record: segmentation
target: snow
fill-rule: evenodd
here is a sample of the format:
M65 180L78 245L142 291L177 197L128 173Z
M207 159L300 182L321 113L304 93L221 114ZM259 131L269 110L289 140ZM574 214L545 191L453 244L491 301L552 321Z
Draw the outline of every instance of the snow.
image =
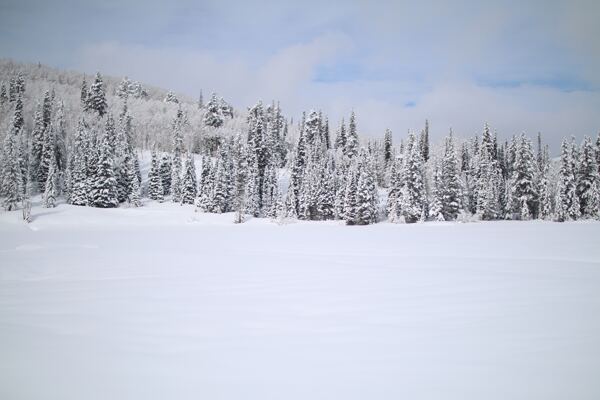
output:
M19 220L20 212L0 213L0 398L7 399L427 399L600 399L600 222L555 223L538 221L520 222L389 224L349 227L337 222L302 222L280 225L256 218L235 226L232 214L217 215L194 213L193 207L147 202L143 208L95 209L60 204L56 209L32 208L33 222L28 225Z

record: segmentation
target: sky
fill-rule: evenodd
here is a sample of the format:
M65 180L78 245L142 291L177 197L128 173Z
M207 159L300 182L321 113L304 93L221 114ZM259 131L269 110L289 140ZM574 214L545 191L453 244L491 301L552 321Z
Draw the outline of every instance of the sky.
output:
M534 137L539 130L554 149L562 136L596 136L600 128L600 1L593 0L547 1L296 1L126 1L108 0L92 2L69 0L1 0L0 5L0 56L20 61L39 62L55 67L127 77L197 98L201 89L206 96L214 90L240 110L259 101L279 100L286 115L297 118L303 110L320 109L329 115L333 130L354 109L361 134L380 135L389 127L397 138L422 127L429 118L431 137L438 140L452 128L459 137L481 133L485 121L503 138L524 132Z

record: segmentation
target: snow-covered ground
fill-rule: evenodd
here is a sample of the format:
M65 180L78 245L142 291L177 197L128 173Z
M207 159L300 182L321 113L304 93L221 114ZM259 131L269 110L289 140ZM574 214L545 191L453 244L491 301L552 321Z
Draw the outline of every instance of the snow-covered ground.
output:
M0 213L0 399L88 400L125 399L345 399L600 399L600 223L521 222L393 224L347 227L338 222L278 224L256 219L234 226L231 215L194 214L192 207L150 203L143 208L103 210L61 205L55 209L34 208L32 224L21 223L19 212Z

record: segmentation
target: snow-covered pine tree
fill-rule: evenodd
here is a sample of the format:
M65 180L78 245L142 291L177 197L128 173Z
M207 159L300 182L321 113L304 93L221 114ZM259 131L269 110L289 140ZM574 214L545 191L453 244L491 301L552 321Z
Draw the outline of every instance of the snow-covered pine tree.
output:
M148 196L151 200L155 200L161 202L164 200L164 191L160 171L160 165L158 157L156 150L153 149L151 159L151 167L148 176Z
M88 88L86 80L84 75L80 90L80 101L84 111L89 111L88 107L89 107L87 99L88 97Z
M343 119L342 120L340 126L340 128L338 129L334 144L334 148L337 149L345 149L346 144L347 140L347 136L346 132L345 123Z
M356 119L354 111L352 111L350 118L348 132L344 149L344 154L349 158L353 158L358 154L359 142L356 124Z
M542 155L538 162L540 167L538 178L539 206L539 218L544 219L550 218L552 214L552 189L550 185L549 173L550 163L549 159L548 146L546 145L542 151Z
M171 162L171 167L170 190L173 202L179 202L181 194L181 178L183 166L182 157L185 151L185 147L183 143L183 129L186 123L186 118L180 106L172 126L173 150L173 154Z
M358 176L356 198L356 208L354 222L357 225L366 225L376 222L377 218L377 195L375 181L373 172L369 164L367 153L363 148L360 155L360 160L358 164Z
M101 74L97 71L94 81L89 90L86 100L87 110L92 111L97 113L99 117L103 117L107 111L107 104L103 80Z
M318 208L317 212L319 216L319 219L328 220L335 218L335 166L333 158L330 156L321 172L321 183L318 194Z
M40 192L44 192L48 174L51 165L56 163L57 158L56 151L57 148L56 143L56 138L54 126L51 123L44 129L42 153L39 166L37 173L37 181Z
M224 119L222 113L221 105L217 98L216 93L212 93L211 98L205 107L205 112L204 116L203 121L205 125L210 127L217 128L223 125Z
M357 198L358 182L360 175L356 161L354 161L349 168L347 172L344 207L343 212L343 217L347 225L353 225L356 223L357 213Z
M571 145L565 138L561 145L561 155L555 203L555 216L557 220L561 222L573 219L579 218L580 207L577 195L575 173L573 169L573 163L571 159L572 155Z
M579 199L581 214L581 218L596 218L600 217L600 177L598 171L598 166L596 163L594 145L590 137L586 136L583 141L579 155L579 167L577 175L577 194Z
M443 196L445 189L442 177L442 167L435 162L433 173L433 177L431 199L431 203L429 209L429 214L432 219L438 221L443 221L445 220L443 212Z
M171 190L172 168L171 167L172 163L171 159L169 155L165 153L162 155L160 163L160 170L161 178L163 186L163 193L166 197L166 195L170 194Z
M384 139L384 160L386 167L389 165L392 160L393 153L392 142L392 134L391 130L387 129L385 130Z
M458 214L460 207L461 187L457 155L455 151L454 142L452 131L451 131L445 142L444 156L442 160L441 171L441 204L444 220L450 221L455 220Z
M424 130L421 131L421 135L419 137L419 147L421 151L421 157L423 161L423 162L427 162L429 159L430 146L429 143L429 123L427 119L425 122L425 126Z
M56 199L58 195L59 190L58 183L58 174L56 160L52 159L48 170L47 179L45 183L45 189L43 195L43 206L46 208L54 208L56 205Z
M399 203L399 207L406 223L413 223L418 221L422 216L426 199L423 178L423 162L421 149L413 133L411 132L408 139L407 156L403 172L403 183L400 195L398 199Z
M184 170L183 176L181 184L181 204L194 204L194 201L197 195L197 185L195 167L193 158L191 154L188 154L185 161Z
M534 159L531 144L523 132L518 139L516 149L515 162L512 170L512 174L510 186L510 198L513 204L509 204L509 211L520 219L525 219L536 218L538 211L539 199L535 182L535 176L536 162Z
M87 151L86 128L85 120L81 117L72 145L72 152L70 156L70 163L69 204L83 206L88 204L88 194L90 190L88 184Z
M3 150L3 164L1 188L1 192L4 197L4 206L7 211L11 211L16 209L23 196L23 181L21 169L19 162L19 149L18 144L21 133L21 129L15 125L16 117L13 116L9 130L4 139Z
M100 145L100 149L98 155L98 161L95 178L92 185L91 189L90 205L100 208L113 208L118 206L117 182L116 181L113 166L113 150L111 147L111 133L105 129Z

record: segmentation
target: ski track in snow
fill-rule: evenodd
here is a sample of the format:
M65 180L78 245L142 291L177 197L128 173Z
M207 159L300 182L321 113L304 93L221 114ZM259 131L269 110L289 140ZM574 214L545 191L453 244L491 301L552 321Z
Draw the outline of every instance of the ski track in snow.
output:
M49 211L34 206L32 224L21 223L20 212L0 213L0 399L376 399L600 399L600 222L555 223L538 221L520 222L393 224L348 227L339 222L299 222L282 225L256 218L238 226L232 223L233 215L194 214L193 207L147 202L143 208L103 210L63 205Z

